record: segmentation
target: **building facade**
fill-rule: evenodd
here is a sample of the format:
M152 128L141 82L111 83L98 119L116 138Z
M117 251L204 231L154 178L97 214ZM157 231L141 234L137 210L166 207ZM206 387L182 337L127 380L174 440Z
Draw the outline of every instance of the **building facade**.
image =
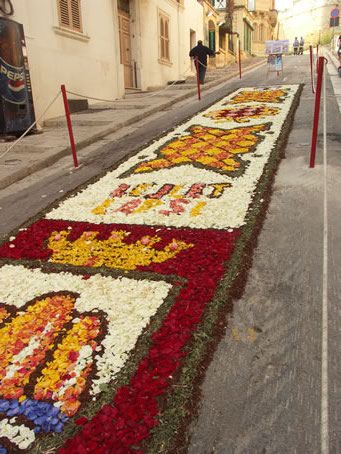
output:
M278 21L278 14L275 8L275 0L256 0L253 5L253 9L250 11L252 19L253 30L252 37L252 53L255 55L265 55L265 41L270 40L277 39Z
M253 33L253 18L251 12L254 8L254 1L250 0L235 0L234 3L233 26L233 30L238 33L238 41L237 45L241 48L240 49L242 57L247 57L252 55L253 49L252 39Z
M183 79L191 73L191 63L189 57L189 50L200 40L204 40L204 5L195 0L118 0L118 14L120 23L125 23L125 30L126 38L122 37L122 32L120 32L120 43L128 43L121 46L121 59L125 65L125 87L128 88L132 86L144 90L164 85L169 81ZM127 54L127 48L131 49L130 54Z
M23 24L28 56L36 116L38 117L58 92L61 84L65 84L68 90L89 96L110 99L124 95L123 72L116 70L120 66L118 33L114 33L115 27L114 20L117 15L117 7L111 0L102 0L100 9L90 0L81 1L77 0L33 0L29 2L18 0L12 0L13 12L8 18ZM61 98L48 111L46 118L50 118L62 114L63 108Z
M292 8L279 12L280 37L287 39L292 43L295 37L304 37L306 46L311 44L315 46L319 43L324 45L331 42L333 35L337 36L341 34L340 24L331 23L331 11L337 6L341 11L341 2L336 0L294 0Z
M104 99L117 99L123 97L127 88L136 88L144 90L165 85L168 81L182 79L191 73L193 69L188 55L191 47L200 39L205 39L207 2L194 0L100 0L100 8L97 0L33 0L27 1L15 0L5 2L14 7L8 9L8 19L23 24L29 63L35 111L37 118L58 92L61 84L65 84L68 90L88 97ZM45 119L63 115L63 106L60 98L47 113Z
M233 28L234 2L233 0L212 0L212 3L215 9L218 13L217 24L217 30L219 50L220 54L216 56L216 63L217 67L222 67L236 61L237 55L237 40L236 33Z

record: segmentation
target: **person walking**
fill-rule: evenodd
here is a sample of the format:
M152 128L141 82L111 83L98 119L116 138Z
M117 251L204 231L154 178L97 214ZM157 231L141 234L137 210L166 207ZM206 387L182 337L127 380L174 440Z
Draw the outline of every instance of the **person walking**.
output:
M299 55L303 55L305 41L304 41L303 37L300 38L299 47Z
M296 36L295 39L293 43L294 55L298 55L299 43L298 39Z
M213 57L214 55L220 53L214 51L208 47L203 45L202 41L200 40L199 40L196 46L191 49L189 55L193 59L198 61L198 72L200 84L204 84L205 82L205 78L207 67L207 56Z

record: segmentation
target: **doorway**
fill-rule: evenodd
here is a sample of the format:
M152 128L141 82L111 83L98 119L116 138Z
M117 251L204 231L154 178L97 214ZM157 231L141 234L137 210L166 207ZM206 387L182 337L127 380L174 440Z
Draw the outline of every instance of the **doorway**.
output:
M124 2L124 10L119 8L122 7L122 1L119 1L118 6L119 6L118 13L119 28L120 50L120 56L121 62L124 66L124 82L125 88L133 88L133 76L131 42L130 20L129 7L129 2Z
M191 29L190 32L190 49L191 49L197 45L196 37L196 33L195 31ZM191 59L191 71L194 72L195 72L195 66L194 61L195 60Z
M251 55L252 49L251 50L252 44L252 30L248 23L244 22L244 51L250 55ZM261 31L258 32L261 34Z
M216 27L215 23L211 19L208 24L208 39L209 47L212 51L216 52ZM209 58L208 62L208 66L212 68L216 68L216 59L214 55L213 57Z
M209 22L209 47L212 51L216 51L216 29L215 24L211 19Z

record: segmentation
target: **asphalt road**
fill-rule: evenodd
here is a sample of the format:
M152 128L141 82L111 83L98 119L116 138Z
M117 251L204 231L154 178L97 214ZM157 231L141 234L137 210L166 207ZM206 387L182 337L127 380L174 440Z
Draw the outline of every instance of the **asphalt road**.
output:
M286 58L283 79L272 75L267 81L264 67L245 76L241 81L235 79L219 89L205 93L202 101L188 100L108 137L82 151L80 159L83 163L78 171L70 169L70 158L65 158L46 170L36 173L3 191L0 198L0 234L5 235L78 186L107 169L132 151L139 148L221 97L240 86L291 83L306 83L286 150L286 159L282 161L276 180L274 192L266 221L260 236L246 290L242 299L236 302L223 339L207 372L198 419L191 426L190 454L227 453L320 453L321 405L321 322L322 304L323 182L322 155L320 146L315 170L308 169L309 151L313 110L313 100L310 89L308 56ZM341 267L341 205L338 197L341 192L341 145L340 114L328 81L328 154L329 254L329 380L330 452L341 453L340 419L341 415L341 360L339 336L341 329L340 281Z
M286 151L286 158L280 165L268 214L260 235L245 293L242 299L235 302L234 311L228 322L225 336L218 348L206 375L198 420L191 427L190 454L233 453L291 453L304 454L321 452L321 357L323 233L323 188L322 137L319 136L317 164L315 169L308 169L313 111L314 104L310 89L308 58L304 57L287 58L285 73L286 83L306 82ZM328 270L328 310L329 346L328 365L330 453L341 453L341 345L340 341L341 321L340 281L341 269L340 229L341 211L340 195L341 187L341 119L329 79L327 85L328 109L328 217L329 227Z

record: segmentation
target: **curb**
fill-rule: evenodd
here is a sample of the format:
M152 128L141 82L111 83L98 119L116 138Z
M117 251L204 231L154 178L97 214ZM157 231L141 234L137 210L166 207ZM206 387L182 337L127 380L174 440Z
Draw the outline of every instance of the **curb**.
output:
M337 71L340 65L340 64L338 60L332 52L328 50L325 50L326 53L331 63L335 66L335 67Z
M197 88L194 88L187 91L175 99L163 103L141 112L137 115L115 125L106 127L92 136L88 138L76 142L77 151L78 151L111 134L116 132L122 128L133 124L152 115L157 112L172 106L184 100L193 96L197 93ZM49 166L66 156L71 152L70 147L66 147L61 149L57 152L37 162L33 163L28 167L20 169L8 176L0 180L0 189L4 189L28 176ZM225 82L234 78L240 74L238 70L230 74L205 84L200 91L206 91ZM266 60L264 60L248 66L244 70L244 74L250 71L266 64Z

